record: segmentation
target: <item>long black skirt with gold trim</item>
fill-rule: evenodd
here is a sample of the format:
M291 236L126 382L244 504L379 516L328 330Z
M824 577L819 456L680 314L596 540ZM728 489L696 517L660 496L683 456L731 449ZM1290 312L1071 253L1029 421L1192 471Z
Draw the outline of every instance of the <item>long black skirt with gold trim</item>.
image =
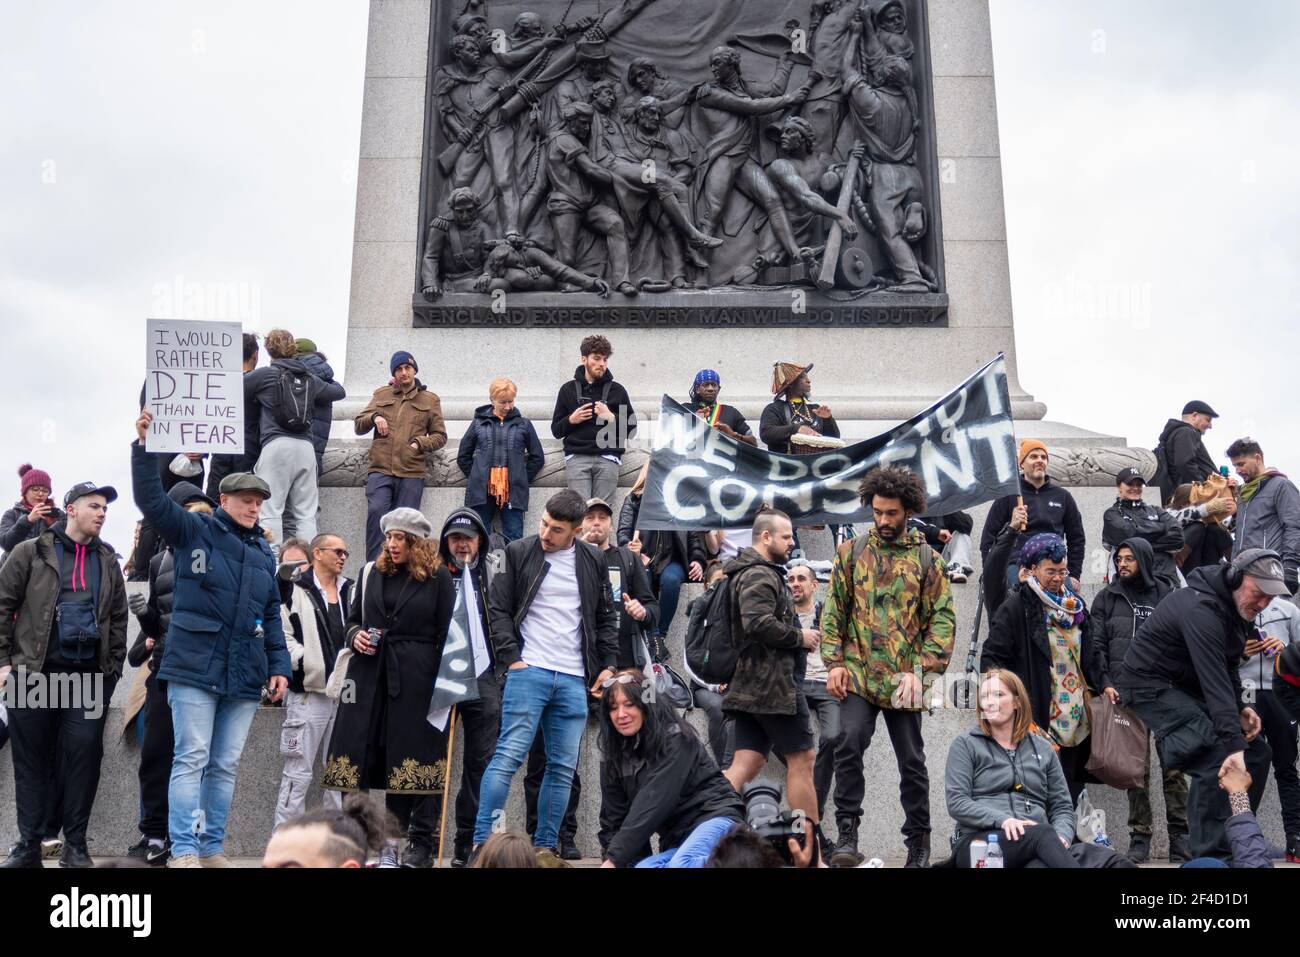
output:
M447 779L447 738L426 720L440 660L440 646L431 642L387 639L377 655L353 654L339 705L322 782L324 788L342 791L374 789L394 794L431 795L444 793Z

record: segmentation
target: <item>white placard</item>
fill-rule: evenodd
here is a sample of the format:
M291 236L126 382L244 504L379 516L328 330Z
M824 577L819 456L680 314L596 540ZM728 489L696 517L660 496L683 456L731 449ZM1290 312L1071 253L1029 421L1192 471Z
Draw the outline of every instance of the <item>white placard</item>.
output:
M242 325L237 322L192 321L148 319L145 406L154 416L146 441L147 451L165 453L194 452L218 454L242 454L244 441L244 403L242 357Z

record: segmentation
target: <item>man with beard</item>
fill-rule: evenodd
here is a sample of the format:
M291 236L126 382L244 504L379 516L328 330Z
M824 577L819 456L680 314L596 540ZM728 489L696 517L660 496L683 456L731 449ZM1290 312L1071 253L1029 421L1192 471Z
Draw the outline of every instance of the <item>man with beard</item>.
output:
M1114 573L1109 584L1096 595L1091 608L1095 643L1099 650L1102 665L1104 693L1114 701L1118 700L1117 688L1121 686L1124 658L1141 625L1150 617L1158 604L1174 590L1170 583L1156 576L1156 554L1147 539L1132 537L1120 543L1114 554ZM1166 768L1162 764L1163 782L1171 861L1187 861L1187 781L1181 772ZM1152 829L1151 805L1148 789L1145 785L1128 791L1130 840L1128 857L1136 863L1143 863L1149 858Z
M787 56L781 59L771 84L762 90L750 87L741 75L739 54L732 47L720 46L713 50L709 61L715 82L703 84L695 91L695 102L699 104L697 135L707 148L703 165L701 230L710 235L717 234L728 198L734 188L765 212L787 261L816 262L811 249L799 246L778 191L760 164L755 133L756 118L805 102L811 89L805 84L791 93L785 94L793 63Z
M1261 737L1261 720L1254 708L1244 704L1239 670L1249 639L1256 637L1254 620L1276 596L1288 597L1281 560L1275 552L1252 548L1240 553L1230 565L1197 569L1188 576L1188 584L1161 602L1125 654L1120 690L1124 701L1155 733L1163 766L1184 772L1190 779L1188 799L1189 851L1192 857L1214 856L1227 860L1230 855L1224 827L1230 811L1227 796L1219 789L1219 780L1231 770L1246 771L1257 781L1266 773L1272 753Z
M836 750L834 773L838 840L831 860L832 866L858 866L864 857L858 850L858 831L865 791L863 759L882 711L895 750L905 822L902 830L907 850L906 867L928 867L930 851L929 783L925 760L921 713L924 679L944 674L954 647L955 613L945 566L917 530L907 528L908 517L925 512L925 495L919 477L903 467L875 468L863 478L859 491L862 504L872 509L875 524L868 534L839 547L821 617L821 654L828 670L827 692L841 702L841 735Z
M487 165L498 194L498 228L514 228L518 221L515 162L514 131L495 110L482 119L486 124L486 133L479 129L479 113L496 95L498 89L509 82L509 75L500 67L485 63L479 39L471 35L459 34L450 41L453 62L439 68L434 79L436 111L448 141L456 141L464 146L449 177L452 188L472 187L483 165Z

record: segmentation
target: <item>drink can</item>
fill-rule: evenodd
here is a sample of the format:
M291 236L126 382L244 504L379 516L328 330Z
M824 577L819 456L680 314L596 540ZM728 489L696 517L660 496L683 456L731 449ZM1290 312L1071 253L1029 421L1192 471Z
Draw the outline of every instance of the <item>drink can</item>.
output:
M977 839L969 844L970 858L970 867L981 869L986 866L988 847L988 842L982 839Z
M371 648L370 654L376 654L379 652L381 643L386 633L386 629L376 628L370 628L368 631Z

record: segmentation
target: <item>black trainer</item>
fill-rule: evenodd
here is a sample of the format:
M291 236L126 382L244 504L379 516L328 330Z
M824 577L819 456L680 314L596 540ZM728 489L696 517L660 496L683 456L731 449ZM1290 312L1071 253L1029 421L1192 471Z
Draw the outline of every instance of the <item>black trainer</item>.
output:
M42 867L42 851L40 841L21 841L14 845L6 859L0 863L0 868L37 868Z
M1135 833L1131 836L1130 845L1126 856L1132 862L1139 865L1148 862L1150 854L1150 841L1149 836Z
M454 868L462 868L467 867L471 856L472 846L468 844L458 844L454 846L453 855L450 862L450 866Z
M1192 858L1187 843L1187 839L1186 835L1178 835L1170 838L1169 847L1169 859L1170 863L1184 863Z
M578 861L582 859L582 853L574 838L566 838L560 840L559 844L558 855L562 861Z
M94 863L85 844L75 844L71 842L65 842L64 849L59 862L59 867L82 869L95 867Z

